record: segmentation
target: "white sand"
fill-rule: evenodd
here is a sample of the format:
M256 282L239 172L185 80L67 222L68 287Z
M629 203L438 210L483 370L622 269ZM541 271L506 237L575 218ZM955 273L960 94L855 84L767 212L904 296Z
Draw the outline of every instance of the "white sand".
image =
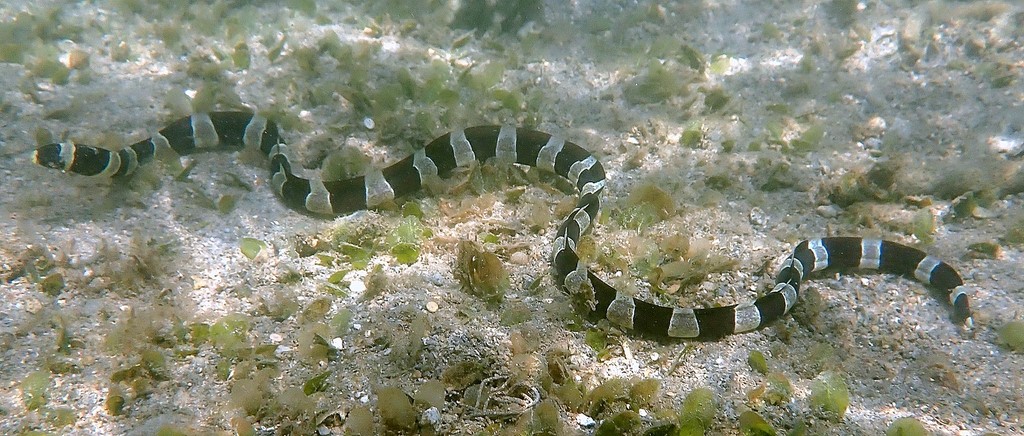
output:
M783 433L802 420L814 434L881 434L895 418L914 416L936 435L1023 434L1024 356L997 345L995 328L1024 315L1024 258L1020 246L1006 245L997 259L968 259L969 244L998 240L1021 218L1022 194L1002 197L986 208L987 218L956 220L933 184L945 175L976 168L960 182L974 189L998 188L1020 173L1021 159L1007 159L1024 141L1022 9L1009 3L864 2L851 27L840 26L830 9L815 2L673 3L662 6L598 0L585 2L549 2L545 20L521 31L522 37L472 38L461 48L450 47L465 32L442 25L452 14L440 12L420 21L384 19L357 6L320 7L314 18L269 2L256 7L228 8L217 20L197 6L182 19L166 12L133 14L120 2L4 2L0 21L8 22L19 12L59 8L64 26L81 26L75 41L40 39L40 59L64 58L75 49L89 53L89 66L60 86L18 64L0 64L1 270L5 277L47 252L69 285L54 299L23 275L0 286L0 433L15 434L35 429L78 434L150 433L167 423L192 433L230 430L239 410L228 401L233 384L216 377L220 354L208 343L188 357L148 344L117 350L104 341L133 313L143 319L176 315L185 323L213 323L236 311L251 317L251 344L278 344L271 390L278 393L330 368L328 391L315 397L317 412L341 411L374 400L374 386L397 386L410 393L457 361L493 362L488 376L511 372L509 334L525 329L538 331L541 357L551 348L567 347L574 372L588 388L612 377L660 379L664 395L657 408L671 410L695 387L709 387L720 401L713 434L737 434L739 413L752 408ZM160 186L140 182L130 191L104 181L62 175L31 164L38 128L77 140L121 144L143 138L179 115L166 108L169 94L198 89L203 81L186 73L190 58L216 58L244 40L252 50L252 67L224 74L244 102L258 108L279 105L310 129L282 133L308 162L348 139L382 164L402 157L431 136L407 130L389 143L377 142L383 123L415 124L411 114L437 112L427 101L403 101L397 117L376 120L377 131L341 127L363 117L339 95L330 105L310 103L309 91L350 82L349 69L322 53L316 73L302 72L294 50L313 46L331 31L347 46L371 46L368 84L387 87L403 69L421 84L435 67L459 90L456 80L468 66L503 62L507 70L494 88L526 93L543 130L564 134L601 157L609 176L604 212L608 216L639 183L656 183L678 203L677 216L644 230L641 241L660 241L668 231L684 232L739 264L685 290L688 305L727 304L752 298L769 287L776 263L802 237L846 234L877 236L917 245L906 223L921 211L900 199L858 212L828 204L828 190L850 171L864 172L883 157L903 159L898 185L919 197L929 197L938 225L927 251L958 267L972 291L977 326L967 334L949 321L948 308L912 280L882 275L825 275L809 283L825 299L816 324L785 318L778 327L707 343L659 343L623 334L610 339L611 358L599 362L580 333L567 332L563 305L544 265L557 218L539 232L528 228L529 207L505 202L505 187L461 215L451 212L475 201L472 191L414 198L428 211L424 226L432 231L416 264L402 267L384 252L372 258L389 277L389 292L367 302L359 300L364 270L349 273L350 295L333 299L328 317L346 308L356 314L336 361L318 367L304 359L298 345L304 324L299 314L278 323L261 308L263 300L289 294L302 308L323 295L327 277L344 267L322 267L315 257L298 258L294 241L349 222L396 227L401 215L392 211L361 213L331 221L302 216L282 206L268 187L266 170L227 154L204 154L187 182L173 181L169 170L155 170ZM513 287L502 310L492 310L460 289L450 272L457 240L500 234L501 254L521 261L509 264ZM727 67L690 86L690 92L653 105L629 105L622 97L623 85L657 59L646 48L668 53L677 72L682 43ZM835 348L832 367L846 376L852 405L841 422L825 421L808 406L809 387L818 369L807 357L821 343ZM141 349L157 349L167 358L166 375L145 398L129 399L122 416L111 416L104 407L112 373L137 363ZM74 367L51 375L45 409L70 408L75 423L57 428L44 411L26 411L19 384L30 373L57 361ZM764 351L773 370L785 374L796 388L793 401L780 407L746 400L764 378L745 364L751 350ZM522 121L479 92L467 90L468 103L430 134L463 125ZM430 301L438 304L422 351L411 366L395 359L389 337L402 338ZM811 152L784 152L762 140L778 125L788 141L816 122L827 133ZM170 255L143 255L154 275L127 288L110 282L139 272L132 240L170 244ZM474 433L493 421L469 418L460 404L449 400L441 411L442 433ZM191 191L241 195L237 208L225 215L203 207ZM599 246L625 247L637 236L604 220L594 235ZM721 87L731 100L723 111L703 114L699 88ZM250 262L237 249L242 237L258 238L273 247L269 255ZM527 184L524 197L553 207L567 200L554 190ZM768 166L786 167L793 187L763 191ZM503 327L499 317L515 305L525 305L534 316L522 326ZM706 137L696 148L679 145L682 132L697 123ZM714 206L707 205L710 177L732 181ZM282 431L289 427L280 413L269 413L255 428ZM180 24L182 42L168 46L155 35ZM288 37L280 58L269 63L266 53L282 33ZM109 52L123 40L134 58L115 62ZM61 324L72 339L70 351L55 353ZM248 193L223 181L229 171L255 189ZM1017 77L1007 87L991 86L1000 70ZM248 23L238 35L225 36L232 20ZM290 270L302 276L298 284L278 282ZM524 288L540 274L546 277L536 293ZM771 105L787 105L784 116ZM906 61L915 50L922 60Z

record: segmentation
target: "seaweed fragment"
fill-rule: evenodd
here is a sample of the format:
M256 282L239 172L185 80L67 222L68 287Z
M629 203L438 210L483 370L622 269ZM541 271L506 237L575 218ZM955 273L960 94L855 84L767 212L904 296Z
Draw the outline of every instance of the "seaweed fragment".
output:
M769 369L767 361L765 356L761 351L753 350L748 353L747 364L755 371L761 374L767 374Z
M503 301L505 294L509 287L509 274L501 260L493 253L484 249L472 241L461 241L459 245L456 263L453 273L462 286L464 291L481 299L490 306L495 307Z
M371 436L375 434L373 415L370 409L364 406L356 406L350 410L346 416L344 427L344 434L358 436Z
M1024 352L1024 321L1014 320L1007 323L1000 327L998 332L999 342L1014 352Z
M738 418L740 430L747 436L775 436L777 433L765 419L755 412L750 410L748 410L741 413Z
M904 417L896 420L886 429L886 436L925 436L929 434L921 422L912 417Z
M678 414L679 430L679 435L704 435L707 429L709 429L717 412L718 406L713 393L709 388L697 388L690 392L685 398Z
M841 420L850 403L849 392L845 381L843 377L840 373L833 371L825 371L813 380L811 384L811 394L809 399L811 407L823 411L826 417L837 422Z
M649 64L644 72L631 78L624 84L622 92L623 97L629 104L638 105L662 103L674 97L686 95L687 91L686 86L687 82L683 76L662 63L656 61Z
M39 370L28 374L20 383L21 397L23 404L27 410L36 410L45 406L49 399L50 374L47 371Z
M473 30L479 37L491 29L496 29L500 34L513 34L519 31L526 23L540 21L544 14L542 0L516 0L506 1L484 0L467 0L462 2L451 23L451 28Z
M385 386L381 387L376 390L377 402L377 410L384 427L392 431L409 432L416 430L418 414L412 403L412 398L400 389L396 387Z

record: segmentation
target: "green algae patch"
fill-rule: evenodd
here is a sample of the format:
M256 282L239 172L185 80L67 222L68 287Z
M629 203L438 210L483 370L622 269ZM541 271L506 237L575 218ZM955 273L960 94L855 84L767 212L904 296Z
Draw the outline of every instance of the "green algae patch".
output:
M738 418L739 423L739 427L742 433L747 436L776 436L777 433L765 419L755 412L747 410L741 413Z
M649 378L637 381L630 386L628 393L629 402L632 408L639 408L652 406L658 397L661 389L661 382L657 379Z
M549 398L542 401L534 408L530 428L531 434L544 435L553 435L562 434L563 426L557 404L556 402Z
M369 408L364 406L357 406L350 410L346 417L344 425L344 434L356 436L373 436L375 433L373 414Z
M1014 352L1024 352L1024 321L1010 321L999 328L998 334L999 342Z
M751 369L761 374L767 374L769 369L767 361L765 355L761 352L756 350L752 350L748 355L747 362Z
M764 398L766 403L774 405L781 405L790 401L793 393L793 388L788 378L783 374L779 372L774 372L767 375L765 386L766 386Z
M584 410L587 415L592 416L598 416L603 413L613 409L613 406L618 400L626 397L628 386L627 380L620 378L613 378L605 381L586 393L584 400Z
M245 237L241 239L239 246L241 253L247 258L251 260L255 259L255 258L268 247L266 243L257 239Z
M20 384L22 402L27 410L37 410L45 406L49 399L49 393L50 375L48 371L39 370L28 374Z
M209 340L225 357L235 357L245 348L249 346L248 336L251 325L251 321L247 315L240 313L233 313L225 316L209 327Z
M895 420L886 430L886 436L927 436L929 433L921 422L914 418L910 417L906 417Z
M126 399L123 391L115 385L109 388L107 396L104 402L104 407L109 415L116 416L123 414Z
M674 97L685 95L686 89L685 82L680 75L660 62L652 62L644 72L632 78L624 85L622 93L624 98L629 104L638 105L662 103Z
M597 428L594 433L595 436L615 436L629 434L637 434L641 429L643 422L641 417L635 412L628 410L616 414L610 418L603 421Z
M849 405L850 401L848 388L842 375L834 371L825 371L812 381L811 388L810 403L811 407L823 411L828 418L836 422L841 421L843 416Z
M611 353L608 341L607 332L603 330L591 329L585 333L585 343L593 349L597 354L598 362L610 357Z
M439 409L444 407L446 392L445 384L438 380L428 380L421 385L413 397L415 402L430 407L435 407Z
M327 383L327 378L332 376L330 370L325 370L325 372L314 376L302 384L302 394L311 395L317 392L325 392L331 385Z
M418 259L420 253L419 249L416 245L408 243L399 243L392 247L390 251L398 263L408 265L415 263Z
M56 297L62 292L65 287L65 282L62 274L58 273L51 273L44 278L39 283L41 291L52 297Z
M510 286L509 274L502 261L493 253L482 248L472 241L460 241L458 248L456 264L453 272L464 291L481 299L489 306L493 308L504 301L504 297Z
M417 426L417 420L418 414L411 401L409 396L400 389L393 387L382 387L376 390L377 400L377 410L382 423L387 428L393 431L410 432L415 430Z
M704 435L706 430L711 426L718 408L713 392L707 388L697 388L690 392L685 398L678 415L679 429L679 435Z

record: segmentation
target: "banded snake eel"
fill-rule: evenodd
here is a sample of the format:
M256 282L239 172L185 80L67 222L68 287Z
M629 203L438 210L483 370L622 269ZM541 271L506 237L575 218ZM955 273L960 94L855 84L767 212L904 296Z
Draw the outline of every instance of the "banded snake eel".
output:
M239 110L196 114L177 120L150 137L115 152L101 148L69 142L46 144L35 149L34 160L39 165L85 176L122 177L132 174L141 165L152 160L160 146L182 155L213 149L237 149L241 147L257 147L269 157L273 188L288 207L316 215L338 216L373 207L415 192L458 167L489 160L537 167L567 179L580 192L575 207L556 230L551 260L557 285L570 295L584 295L592 317L604 317L616 325L648 335L679 338L711 339L760 329L787 314L798 301L801 282L810 273L831 268L859 268L910 276L947 294L952 308L954 321L971 326L972 318L963 280L950 265L915 248L889 241L854 237L828 237L801 241L783 262L771 290L753 301L719 307L685 308L659 306L616 290L588 269L579 257L577 247L583 234L595 224L606 182L604 167L594 155L573 142L543 132L506 126L481 126L453 131L433 140L413 154L383 169L370 170L367 174L343 180L324 180L296 176L275 123L263 117Z

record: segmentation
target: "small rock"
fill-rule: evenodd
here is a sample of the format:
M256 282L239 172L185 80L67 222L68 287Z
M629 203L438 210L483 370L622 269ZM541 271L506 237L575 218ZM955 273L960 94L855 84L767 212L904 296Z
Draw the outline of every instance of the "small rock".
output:
M763 227L768 224L769 218L767 214L759 207L752 207L749 213L749 220L752 225L759 227Z
M515 252L510 256L509 261L514 264L519 265L526 265L530 263L529 256L524 252Z
M1007 135L996 135L988 139L987 142L990 148L993 152L1014 155L1024 151L1024 138Z
M440 425L441 421L441 416L439 410L435 407L430 407L422 412L421 419L420 418L421 424L426 424L432 427L436 427Z
M576 415L575 420L578 426L582 428L586 429L594 427L596 423L594 419L584 414L580 413Z
M356 295L361 295L367 290L365 282L359 279L355 279L350 282L349 288L352 293Z
M825 205L816 207L816 212L821 216L827 218L834 218L838 216L840 212L840 210L837 206L833 205Z
M875 115L864 124L854 127L853 136L855 141L862 142L869 138L878 138L882 136L888 127L885 119Z
M29 298L24 304L25 311L30 314L34 314L38 313L42 310L43 306L41 302L33 298Z

